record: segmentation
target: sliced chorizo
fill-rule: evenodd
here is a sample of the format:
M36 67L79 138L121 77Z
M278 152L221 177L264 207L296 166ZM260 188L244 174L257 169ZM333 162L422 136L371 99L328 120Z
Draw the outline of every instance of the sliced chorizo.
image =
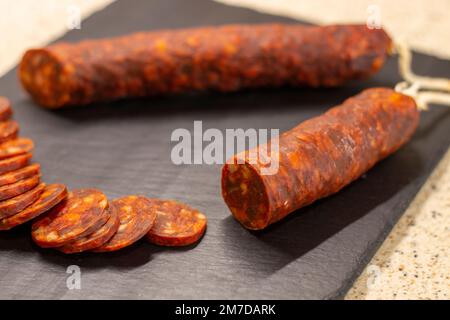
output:
M20 169L28 165L32 157L32 153L24 153L26 154L16 156L9 158L1 160L0 161L0 174L5 174L5 173Z
M0 143L3 143L16 138L18 134L19 130L19 126L17 122L13 120L8 120L0 122Z
M414 99L388 88L375 88L366 90L319 116L306 121L279 136L278 156L270 157L276 160L272 164L247 155L265 155L270 146L266 144L246 152L236 155L224 165L222 172L222 196L234 216L245 228L257 230L263 229L294 211L324 197L334 194L366 172L379 161L396 151L410 139L419 124L419 113ZM268 164L277 170L265 175Z
M45 188L45 184L41 182L40 184L28 191L24 193L4 201L0 201L0 219L3 219L18 213L35 202L40 196L43 192Z
M61 247L57 248L59 250L64 253L68 254L73 253L77 253L97 248L101 246L110 240L114 235L117 231L120 225L120 219L119 221L118 211L116 207L113 203L109 203L109 205L107 209L108 213L108 219L106 223L100 228L93 233L86 236L78 239Z
M3 159L23 154L28 153L32 151L34 147L34 144L32 140L28 138L19 137L19 138L8 141L1 144L0 145L0 160Z
M61 202L65 199L68 193L66 186L59 184L52 184L45 187L45 190L41 193L39 197L34 203L27 207L22 211L16 214L6 218L0 220L0 230L8 230L12 228L25 223L37 217L51 209Z
M115 251L131 245L146 235L153 225L156 217L156 212L154 202L142 196L129 195L112 201L111 204L117 208L120 222L120 226L114 236L107 242L101 246L93 250L96 252L106 252Z
M95 189L80 189L70 192L65 200L60 203L48 213L36 221L32 226L32 237L36 244L42 247L60 247L94 231L102 225L99 225L106 216L105 211L107 207L108 203L106 196L100 191Z
M0 121L5 121L11 118L12 114L12 110L10 101L6 97L0 96Z
M40 165L38 164L32 164L23 168L0 175L0 187L5 185L12 184L21 180L40 174Z
M6 185L0 187L0 201L12 198L22 194L30 190L38 185L40 181L40 175L35 175L31 177L24 179L12 184Z
M207 224L207 219L205 215L197 210L185 204L171 200L155 200L157 208L157 217L155 223L146 236L148 241L154 244L165 246L185 246L190 245L198 241L205 232Z
M392 48L392 41L382 29L370 29L363 25L308 26L297 24L259 24L255 25L230 25L159 31L143 32L112 38L88 40L77 43L56 43L45 48L28 50L19 65L19 77L24 88L38 104L50 108L86 104L117 99L194 91L214 90L227 92L250 88L289 86L338 86L350 80L366 78L375 73L381 68Z

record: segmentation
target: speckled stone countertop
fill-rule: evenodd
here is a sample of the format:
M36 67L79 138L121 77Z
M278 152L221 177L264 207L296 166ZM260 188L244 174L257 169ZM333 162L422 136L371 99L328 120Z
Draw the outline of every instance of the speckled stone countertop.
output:
M449 151L419 193L407 211L400 220L347 295L345 299L450 299L450 151ZM374 8L369 5L378 5L381 22L393 37L406 39L415 49L444 58L450 58L450 43L448 37L450 22L447 15L450 10L450 0L344 0L340 1L326 0L220 0L220 2L244 6L266 12L298 18L316 23L358 22L365 21ZM109 4L113 0L24 0L18 1L0 0L0 12L4 12L0 21L0 30L10 30L2 33L0 44L0 76L16 64L26 48L43 45L67 31L68 16L73 13L74 6L79 9L84 18Z
M450 150L445 156L390 234L367 267L365 272L361 275L347 295L346 299L450 299L450 263L449 259L450 237Z

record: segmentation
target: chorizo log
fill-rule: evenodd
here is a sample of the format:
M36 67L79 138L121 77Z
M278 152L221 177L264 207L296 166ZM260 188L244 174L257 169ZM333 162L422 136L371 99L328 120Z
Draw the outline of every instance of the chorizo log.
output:
M364 25L307 26L295 24L262 24L258 25L233 25L138 33L114 38L82 41L78 43L58 43L45 48L28 50L24 55L19 66L19 76L23 86L37 103L47 108L57 108L69 105L80 105L123 98L206 90L233 91L246 88L290 86L338 86L349 80L369 77L381 68L392 46L389 36L382 29L370 30Z
M279 136L278 169L275 174L261 174L264 164L257 159L245 158L249 152L236 155L224 165L222 173L222 195L234 217L246 228L255 230L262 229L286 216L290 213L319 199L335 193L359 177L380 160L391 154L408 141L418 126L419 114L415 101L411 98L387 88L376 88L366 90L320 116L304 122ZM264 149L268 149L267 145L257 146L255 154Z

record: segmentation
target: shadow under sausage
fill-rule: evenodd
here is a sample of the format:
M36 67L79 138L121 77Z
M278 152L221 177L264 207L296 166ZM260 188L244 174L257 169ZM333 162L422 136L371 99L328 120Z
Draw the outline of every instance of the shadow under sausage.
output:
M391 87L396 83L385 79L389 77L383 71L368 80L354 80L335 88L317 88L284 86L273 88L266 88L246 89L235 92L222 93L215 91L194 92L169 95L158 95L140 98L126 98L107 102L95 103L84 106L75 106L54 110L49 110L57 115L76 122L88 122L114 118L129 119L147 117L155 119L181 116L185 117L201 115L207 117L238 112L238 114L248 113L250 114L267 112L271 114L275 110L301 110L312 106L317 114L341 103L346 99L368 88L380 86ZM394 59L389 59L387 63L396 65ZM29 100L23 102L33 107L33 102Z
M414 134L414 139L420 140L424 140L432 134L436 134L435 131L440 129L448 131L447 134L444 133L443 137L447 137L448 142L447 146L443 146L444 148L447 147L450 142L450 133L449 129L445 125L443 126L440 124L446 122L450 116L450 108L443 106L432 106L430 110L425 111L421 112L421 116L420 125L415 135Z
M53 111L57 115L73 121L85 123L102 119L124 119L131 120L135 118L143 118L160 119L169 117L173 118L178 116L189 117L206 117L237 112L244 113L271 111L281 106L286 110L298 109L311 103L318 105L317 110L325 109L335 105L340 98L345 97L347 93L356 91L349 88L343 88L343 91L335 90L296 88L282 87L284 88L270 88L262 90L246 90L231 93L205 92L183 94L168 96L157 96L145 98L124 99L116 101L94 104L82 107L75 107Z
M34 245L35 249L40 253L40 259L44 261L55 265L66 266L73 264L77 264L79 267L87 270L92 269L114 268L120 270L122 269L127 270L141 266L148 263L152 260L152 256L159 250L155 250L142 241L138 241L138 242L130 246L114 252L94 253L96 252L85 252L74 254L65 254L54 249L44 249Z
M255 271L270 275L303 256L313 251L327 241L336 241L335 235L350 225L367 215L373 215L385 222L379 225L377 232L382 234L386 225L393 225L399 217L385 214L380 206L383 203L394 197L398 197L404 187L415 182L422 173L423 165L417 153L413 148L406 146L398 153L381 162L364 176L336 194L318 201L289 215L284 219L261 231L247 231L231 216L222 220L223 227L230 240L225 242L228 254L246 260ZM361 242L373 240L370 236L366 239L366 234L360 234ZM318 262L311 257L311 263ZM391 218L395 221L387 221Z
M33 252L35 249L30 234L30 227L31 229L29 222L24 224L16 227L10 230L0 231L0 254L4 251L8 251L15 250L20 251L25 253L28 252Z
M39 259L55 265L67 266L75 263L87 269L92 269L108 267L114 267L120 269L126 269L138 267L151 261L153 255L157 253L161 250L142 241L139 241L131 246L115 252L105 253L98 253L84 252L76 254L65 254L51 248L41 248L35 244L31 238L29 224L25 224L8 231L0 233L0 253L3 251L16 251L27 254L32 254L39 253Z
M160 254L169 254L190 251L196 247L198 243L182 247L164 247L153 245L142 239L130 246L117 251L97 253L93 252L84 252L72 254L66 254L51 248L41 248L34 243L30 235L30 224L25 224L4 232L0 233L0 253L3 251L19 251L23 253L29 254L39 253L39 259L54 265L67 266L75 263L81 267L88 269L100 269L105 268L128 269L138 267L150 262L155 255Z

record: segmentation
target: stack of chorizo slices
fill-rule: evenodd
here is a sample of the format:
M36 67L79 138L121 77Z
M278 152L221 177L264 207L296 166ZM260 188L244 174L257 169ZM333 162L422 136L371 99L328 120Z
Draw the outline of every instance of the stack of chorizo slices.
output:
M129 246L144 237L150 242L158 245L171 246L183 246L190 245L198 241L206 230L206 217L201 213L185 205L172 200L151 199L143 196L133 195L126 196L110 201L101 191L94 189L79 189L70 192L64 201L60 203L47 213L35 221L32 227L32 237L36 244L44 248L53 248L68 254L87 251L100 252L109 252L116 251Z
M19 130L19 126L17 122L11 119L13 113L9 100L0 96L0 230L7 230L31 220L50 209L64 198L67 191L65 186L57 184L47 185L41 181L40 165L36 163L31 164L32 152L35 145L31 139L22 137L18 137Z
M198 241L206 230L206 216L184 204L171 200L150 199L143 196L131 195L109 201L101 191L94 189L79 189L69 192L67 197L52 209L37 219L32 226L31 235L35 243L43 248L53 248L65 253L77 253L86 251L101 252L107 252L116 251L129 246L143 238L154 244L166 246L185 246L190 245Z
M12 112L10 104L6 98L0 97L0 230L7 230L33 220L31 233L33 241L42 248L53 248L67 254L87 251L98 252L111 252L127 247L143 238L154 244L166 246L184 246L193 244L201 238L206 229L207 219L202 213L186 205L173 200L152 199L142 196L131 195L109 201L104 193L99 190L90 188L70 191L62 184L47 185L41 181L40 164L30 164L34 145L31 139L18 137L18 124L11 119Z

